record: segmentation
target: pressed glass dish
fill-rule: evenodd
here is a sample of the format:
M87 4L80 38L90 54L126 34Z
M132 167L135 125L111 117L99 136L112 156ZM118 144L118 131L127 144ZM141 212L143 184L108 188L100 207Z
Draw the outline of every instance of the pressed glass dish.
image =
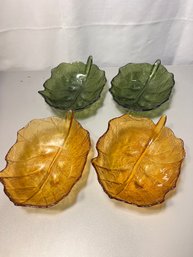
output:
M44 97L44 98L47 103L52 107L62 110L69 110L76 111L85 109L98 100L106 82L105 72L101 70L94 64L91 55L85 64L81 62L67 63L61 63L51 71L51 76L44 84L44 90L38 92Z
M179 176L182 162L185 156L183 141L175 136L171 129L165 127L166 116L162 116L158 123L154 124L149 118L139 118L127 114L110 121L107 132L101 137L97 143L98 156L94 158L92 162L96 170L98 176L98 180L109 197L132 204L145 207L151 206L163 202L167 193L175 187Z
M110 91L112 95L114 100L120 105L132 111L149 111L155 109L164 103L169 99L172 89L175 83L173 74L167 71L167 69L162 65L160 60L157 60L153 65L146 63L130 63L120 68L118 73L111 82L112 86L111 85Z
M53 206L69 194L72 188L81 177L85 166L90 148L90 140L89 133L75 120L71 114L69 113L65 119L54 117L33 120L23 128L18 131L17 140L6 156L7 166L0 174L0 181L3 183L5 192L12 202L16 205L23 206L46 207Z

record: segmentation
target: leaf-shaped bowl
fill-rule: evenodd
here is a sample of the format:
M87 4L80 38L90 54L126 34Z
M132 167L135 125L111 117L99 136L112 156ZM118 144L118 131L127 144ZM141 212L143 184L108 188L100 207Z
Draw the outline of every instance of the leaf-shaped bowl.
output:
M111 82L112 86L110 90L114 100L120 105L130 110L135 111L147 111L155 109L161 105L169 99L172 89L175 83L173 74L168 72L166 68L162 65L160 60L157 60L153 65L146 63L141 63L137 64L133 63L130 63L120 68L118 75L115 76Z
M52 107L57 108L61 110L70 110L74 111L81 110L89 106L99 99L101 93L106 82L105 72L99 69L96 65L92 64L92 57L90 56L85 64L81 62L67 63L63 63L59 64L56 68L52 69L51 73L51 77L44 83L44 90L39 92L44 98L47 103Z
M72 188L81 177L87 158L90 147L90 139L89 134L73 117L68 114L65 119L54 117L33 120L25 127L18 132L16 144L11 148L6 157L7 165L5 169L0 174L0 180L4 185L5 192L12 202L16 205L23 206L46 207L53 206L66 196L68 195Z
M155 205L164 201L166 193L175 187L180 172L181 164L185 156L185 153L182 140L177 138L169 128L164 127L166 120L166 116L162 116L159 122L155 125L150 119L144 118L139 118L129 115L124 115L110 121L107 132L100 138L97 144L98 155L92 162L96 170L98 176L98 180L109 197L132 204L145 207Z

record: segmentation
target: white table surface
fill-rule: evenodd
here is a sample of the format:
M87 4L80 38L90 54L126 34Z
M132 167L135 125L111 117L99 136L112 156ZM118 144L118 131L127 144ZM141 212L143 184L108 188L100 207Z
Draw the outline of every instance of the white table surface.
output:
M175 89L169 108L165 112L168 117L167 126L173 130L176 136L181 138L185 141L186 157L176 191L172 193L165 203L156 207L142 208L124 204L111 200L103 191L98 181L94 168L90 165L90 171L86 186L79 192L76 203L65 208L61 204L57 207L49 209L43 209L16 207L4 193L2 184L0 184L0 257L102 257L193 257L193 115L193 66L168 66L168 70L174 73L176 82ZM50 70L45 71L21 72L0 72L0 79L0 170L6 166L4 158L10 147L15 143L17 131L33 119L55 115L37 92L42 88L42 84L50 75ZM93 143L93 149L98 138L106 131L108 122L112 118L119 116L121 112L112 100L110 93L107 93L102 107L99 108L95 114L85 119L79 119L83 127L89 130ZM110 81L117 72L117 68L107 68L106 72L109 87ZM153 118L156 122L158 117Z

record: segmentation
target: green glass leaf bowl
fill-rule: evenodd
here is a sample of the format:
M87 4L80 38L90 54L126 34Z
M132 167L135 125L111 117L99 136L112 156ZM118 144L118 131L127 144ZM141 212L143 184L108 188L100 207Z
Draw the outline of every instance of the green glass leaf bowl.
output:
M118 73L111 82L111 86L110 91L112 95L114 100L120 105L132 111L149 111L155 109L164 103L168 100L171 94L172 89L175 83L173 74L167 71L167 69L162 65L160 60L157 60L153 65L146 63L130 63L120 68Z
M88 107L99 99L101 93L106 82L105 72L99 69L93 62L92 56L89 56L86 64L81 62L67 63L62 63L57 66L51 70L51 76L44 84L44 90L38 92L43 96L45 100L50 106L61 110L72 111L82 110Z

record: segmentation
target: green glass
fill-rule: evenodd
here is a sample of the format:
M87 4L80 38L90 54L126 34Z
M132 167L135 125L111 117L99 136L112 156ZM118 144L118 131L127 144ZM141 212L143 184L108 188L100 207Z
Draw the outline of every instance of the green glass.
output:
M70 110L74 111L81 110L89 106L99 99L101 93L106 82L105 72L99 69L96 65L92 63L92 56L89 56L86 64L81 62L67 63L63 63L59 64L56 68L52 69L51 73L51 77L44 83L44 90L39 92L44 98L47 103L51 106L63 110Z
M146 111L155 109L161 105L169 99L172 89L175 83L173 74L168 72L166 68L162 65L160 60L157 60L153 65L146 63L141 63L137 64L133 63L130 63L124 66L119 69L119 73L115 76L111 82L112 86L110 89L110 91L115 101L120 105L130 110L135 111Z

